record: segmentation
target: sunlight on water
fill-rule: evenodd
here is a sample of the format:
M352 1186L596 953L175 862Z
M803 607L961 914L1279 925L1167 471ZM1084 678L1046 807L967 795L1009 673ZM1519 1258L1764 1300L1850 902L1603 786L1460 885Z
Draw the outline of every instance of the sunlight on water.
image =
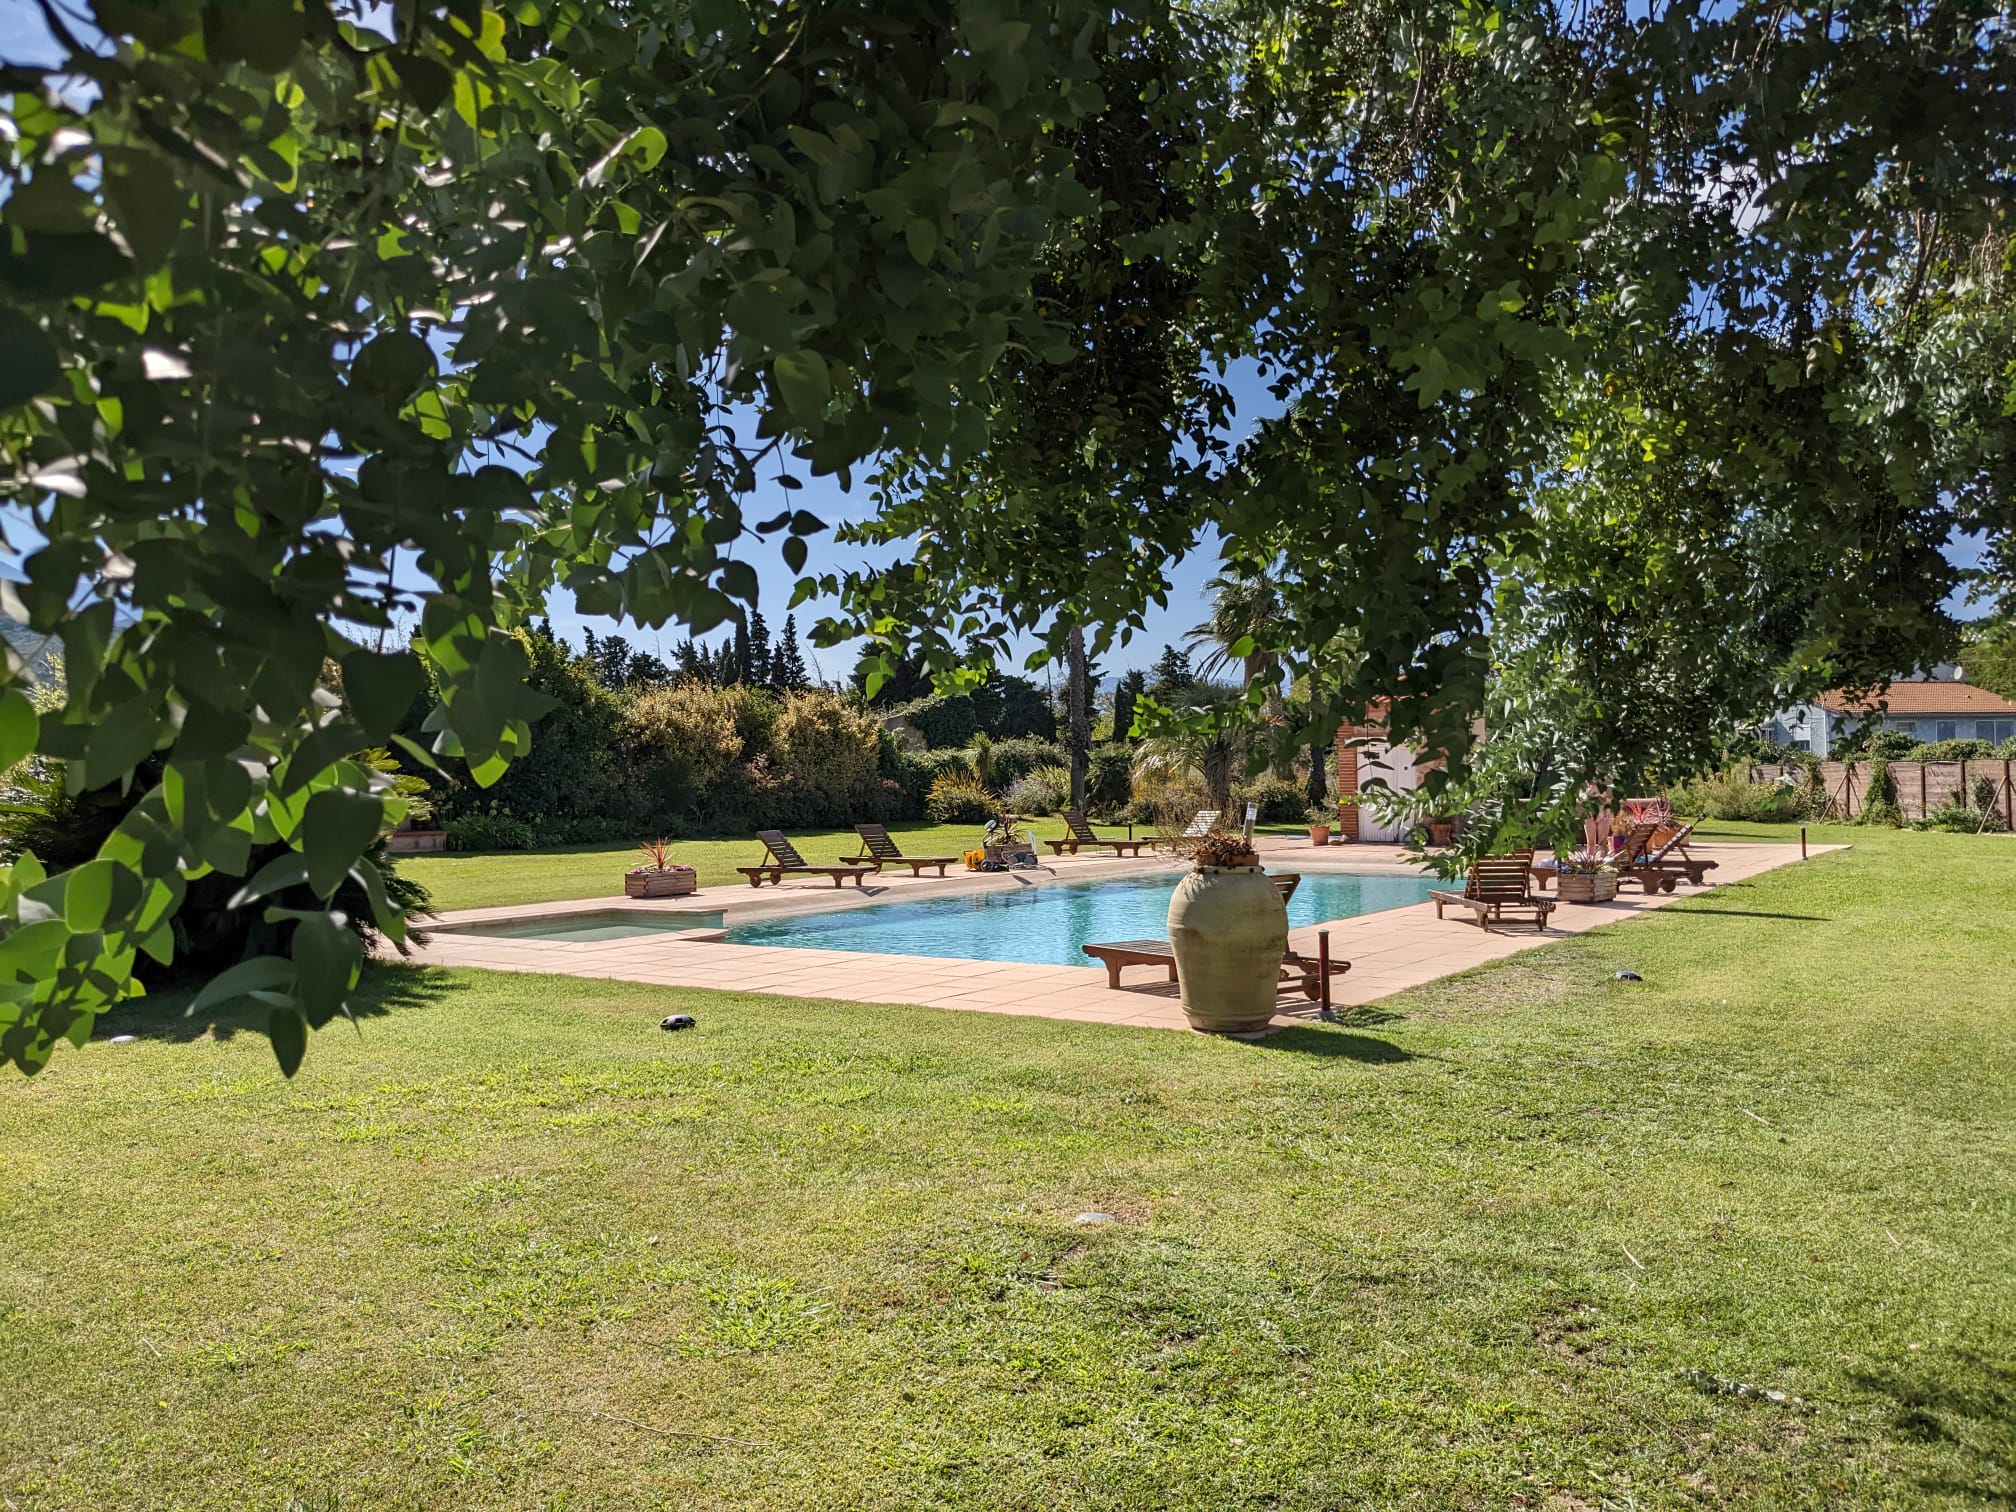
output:
M1143 879L1048 885L1023 890L948 897L734 925L727 932L732 943L1048 964L1087 965L1084 943L1166 938L1167 912L1175 875ZM1291 928L1421 903L1434 882L1426 877L1307 872L1288 910Z

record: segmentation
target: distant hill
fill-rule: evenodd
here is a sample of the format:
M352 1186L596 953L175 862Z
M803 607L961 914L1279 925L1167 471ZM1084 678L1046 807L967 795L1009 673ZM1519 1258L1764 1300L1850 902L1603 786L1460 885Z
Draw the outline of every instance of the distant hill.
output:
M61 643L53 636L41 634L6 619L0 619L0 637L26 665L28 682L35 683L50 681L57 675L55 661L62 653Z

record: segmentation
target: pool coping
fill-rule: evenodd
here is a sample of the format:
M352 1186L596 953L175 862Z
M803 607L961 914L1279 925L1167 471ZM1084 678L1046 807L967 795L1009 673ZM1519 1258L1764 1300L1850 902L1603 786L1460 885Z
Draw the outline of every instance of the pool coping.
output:
M572 942L439 933L411 951L414 964L504 970L873 1004L910 1004L1168 1029L1188 1029L1173 984L1145 981L1110 990L1101 966L1056 966L725 942L725 931L734 921L708 897L708 911L723 911L724 929L669 932L610 941ZM1484 932L1456 914L1438 921L1432 901L1298 928L1290 943L1313 953L1318 930L1328 930L1333 958L1353 963L1332 991L1336 1006L1348 1008L1684 900L1707 890L1682 886L1671 894L1628 894L1601 905L1562 905L1549 931ZM807 897L808 888L784 889L786 902L761 908L767 918L1017 886L1014 873L940 879L885 879L866 902ZM1725 886L1800 860L1799 845L1725 842L1692 846L1697 857L1718 863L1710 887ZM1348 847L1356 855L1312 857L1306 846L1263 845L1262 861L1289 869L1373 872L1402 868L1371 862L1372 847ZM456 911L442 916L443 924L501 917L616 911L621 900L598 899ZM1049 869L1052 881L1147 875L1172 869L1165 860L1143 865L1086 858ZM1276 1026L1313 1017L1314 1006L1297 995L1277 1002ZM1847 847L1814 846L1814 857Z

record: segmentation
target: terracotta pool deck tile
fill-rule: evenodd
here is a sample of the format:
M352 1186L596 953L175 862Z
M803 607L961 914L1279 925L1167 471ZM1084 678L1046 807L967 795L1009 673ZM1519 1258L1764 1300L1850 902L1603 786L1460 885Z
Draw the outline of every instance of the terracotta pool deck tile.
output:
M1143 972L1112 992L1099 968L732 944L650 935L606 942L555 942L439 932L413 953L420 964L485 968L866 1003L900 1003L1161 1029L1187 1028L1174 987ZM1454 914L1438 921L1429 903L1293 930L1294 947L1314 954L1318 927L1329 930L1332 957L1353 963L1350 973L1333 980L1332 1001L1353 1008L1430 981L1658 909L1708 890L1686 888L1667 895L1630 894L1609 905L1559 907L1546 934L1521 925L1487 933ZM1323 865L1360 869L1407 868L1402 854L1392 847L1313 848L1284 838L1263 841L1263 856L1282 870ZM1717 861L1714 884L1738 882L1799 859L1796 845L1700 845L1696 855ZM620 899L469 911L453 921L604 911L624 904ZM1143 868L1089 856L1063 859L1053 872L1081 876L1141 874ZM936 879L890 879L868 890L895 899L930 895L920 889ZM1298 994L1280 999L1277 1023L1312 1019L1316 1008ZM779 917L818 901L794 899L764 913ZM680 900L698 910L715 900Z

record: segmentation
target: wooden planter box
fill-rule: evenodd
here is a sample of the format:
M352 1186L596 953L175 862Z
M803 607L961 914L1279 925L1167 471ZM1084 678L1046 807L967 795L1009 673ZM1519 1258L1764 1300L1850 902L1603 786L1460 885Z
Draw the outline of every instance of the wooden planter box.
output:
M697 887L697 875L692 867L679 866L660 871L648 869L633 870L625 874L625 894L632 898L655 898L681 896L693 893Z
M1591 873L1562 873L1557 880L1558 894L1562 902L1588 904L1612 901L1618 894L1618 876L1610 872Z

